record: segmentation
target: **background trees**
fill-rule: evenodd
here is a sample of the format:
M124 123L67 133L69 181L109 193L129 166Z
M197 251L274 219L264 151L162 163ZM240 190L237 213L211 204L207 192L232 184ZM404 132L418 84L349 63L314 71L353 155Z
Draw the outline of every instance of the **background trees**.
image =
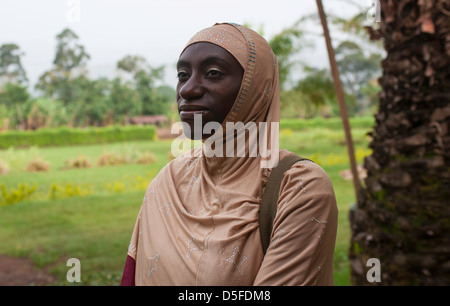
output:
M0 46L0 85L8 83L26 84L28 80L24 69L21 63L21 57L24 53L20 51L20 47L15 44L7 43Z
M275 35L269 42L279 62L282 89L281 98L281 117L294 117L307 118L317 116L327 117L340 115L338 104L335 98L331 73L328 69L328 65L320 66L312 66L309 59L315 51L317 41L322 39L321 32L312 30L321 26L317 14L313 14L299 20L292 26ZM348 111L350 115L363 115L372 114L376 108L377 94L380 89L377 80L381 73L381 62L384 52L380 43L369 39L364 26L366 22L367 8L356 4L360 12L350 18L342 18L331 14L327 17L331 22L333 38L337 43L335 47L336 59L345 91Z
M70 29L63 29L56 37L55 55L50 69L42 73L36 84L28 84L27 77L20 60L23 53L17 45L8 43L0 46L0 129L32 129L62 125L73 126L99 126L117 123L128 124L133 116L163 114L173 117L175 100L174 88L162 84L165 66L151 67L142 55L131 54L119 59L116 64L116 75L94 79L89 75L88 66L90 58L89 51L82 43L77 34ZM307 31L316 20L315 16L308 16L270 38L269 43L278 59L281 85L281 115L285 118L302 118L339 116L339 109L333 90L333 83L328 69L312 65L308 62L309 54L313 51L318 35ZM372 113L376 100L376 95L379 89L376 79L380 72L380 49L374 48L369 54L357 39L364 37L359 32L363 26L332 16L336 33L358 33L340 40L336 52L346 92L349 111L351 116ZM37 94L29 89L34 85ZM361 12L355 19L365 15ZM364 46L373 44L366 41Z
M34 129L38 128L64 125L73 126L100 126L117 123L122 124L127 124L130 117L142 115L167 114L170 110L170 104L174 102L174 90L169 87L156 85L162 80L164 67L152 68L142 56L128 55L117 62L118 75L110 79L103 77L96 79L90 78L87 66L90 56L77 35L71 29L64 29L56 37L57 44L52 68L42 73L35 85L38 94L35 98L29 94L28 81L20 60L23 54L18 46L14 44L5 44L0 47L0 129Z

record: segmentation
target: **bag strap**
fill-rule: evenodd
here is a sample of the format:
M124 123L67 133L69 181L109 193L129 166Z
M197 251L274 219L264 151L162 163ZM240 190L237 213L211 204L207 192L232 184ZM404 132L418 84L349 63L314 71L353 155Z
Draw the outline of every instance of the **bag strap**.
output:
M287 156L281 160L275 168L273 168L267 182L262 196L262 200L259 213L259 222L261 239L264 255L270 243L274 219L276 214L280 185L286 171L290 169L295 162L307 159L294 154Z

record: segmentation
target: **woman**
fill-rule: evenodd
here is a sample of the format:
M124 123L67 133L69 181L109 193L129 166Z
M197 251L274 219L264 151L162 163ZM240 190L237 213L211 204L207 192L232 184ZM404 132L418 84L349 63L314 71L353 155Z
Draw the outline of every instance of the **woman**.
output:
M337 207L332 185L326 173L315 163L307 161L297 162L285 173L281 184L270 244L265 255L262 249L259 231L258 215L262 195L273 165L280 159L292 153L277 148L276 129L279 118L279 90L277 61L266 41L254 31L240 25L225 23L212 26L197 33L189 42L181 54L177 65L178 73L177 100L180 117L185 126L185 134L193 138L202 138L204 146L177 158L164 167L148 187L132 236L121 285L333 285L333 255L337 226ZM227 144L236 144L239 135L251 134L242 154L237 154L237 145L228 150ZM237 123L264 125L265 129L255 129L256 133L239 131ZM267 139L258 154L254 154L251 137L255 140ZM213 122L221 123L213 129L207 128Z

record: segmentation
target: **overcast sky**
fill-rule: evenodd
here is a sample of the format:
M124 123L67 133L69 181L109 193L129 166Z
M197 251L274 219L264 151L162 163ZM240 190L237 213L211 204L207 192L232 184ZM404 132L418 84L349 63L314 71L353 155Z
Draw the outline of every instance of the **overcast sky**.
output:
M0 45L4 43L16 43L25 54L22 58L22 63L33 87L40 74L52 67L56 46L56 35L68 27L78 35L87 52L91 57L88 63L88 69L92 78L103 76L110 78L115 76L114 68L118 60L127 55L139 55L145 57L152 67L167 65L165 82L171 85L176 85L176 75L174 66L180 52L186 43L196 32L217 22L232 22L252 25L256 30L262 25L266 39L270 39L273 35L290 26L303 16L317 11L316 0L226 0L222 1L210 0L0 0ZM323 0L326 12L347 16L355 12L355 7L347 4L341 0ZM311 61L327 63L325 44L319 43L314 51L309 54Z

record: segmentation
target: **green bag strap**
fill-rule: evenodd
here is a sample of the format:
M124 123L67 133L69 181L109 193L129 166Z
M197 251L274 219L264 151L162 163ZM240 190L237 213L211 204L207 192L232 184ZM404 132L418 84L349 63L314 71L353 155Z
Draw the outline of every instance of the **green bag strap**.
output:
M273 169L266 184L264 192L262 196L262 200L259 213L259 222L261 239L264 255L270 243L274 219L277 211L277 205L281 182L286 171L290 169L295 162L308 159L295 155L289 155L279 161L278 165Z

